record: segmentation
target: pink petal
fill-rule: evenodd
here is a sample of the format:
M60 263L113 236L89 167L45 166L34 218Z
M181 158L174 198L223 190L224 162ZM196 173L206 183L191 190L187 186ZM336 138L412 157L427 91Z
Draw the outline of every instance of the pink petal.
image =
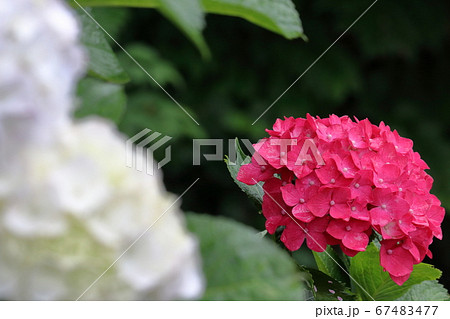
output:
M360 251L364 251L366 248L369 241L369 237L364 233L351 232L347 232L344 237L342 241L342 244L346 247L353 250Z
M384 269L394 276L397 277L408 275L412 272L413 268L413 258L409 251L404 249L400 246L396 247L387 247L382 243L380 250L380 262Z
M321 218L317 218L308 224L308 229L315 232L321 232L319 233L325 232L330 220L328 216Z
M411 274L409 274L402 276L395 276L391 274L390 275L391 279L398 285L400 286L409 279L410 275Z
M240 169L237 176L237 180L248 185L253 185L260 181L259 176L261 172L261 168L253 163L248 163L250 164L242 165Z
M294 207L292 211L293 216L303 222L308 223L312 221L315 217L304 204L299 204Z
M317 176L313 171L312 173L302 178L297 180L295 186L296 184L296 187L306 188L313 187L320 187L321 185L321 183Z
M267 219L265 223L265 226L267 230L270 234L274 234L276 230L279 226L284 225L284 223L285 219L281 215L279 216L274 216Z
M351 219L348 225L351 226L351 231L356 232L362 232L367 230L370 229L371 225L370 222L358 220L356 219Z
M416 245L414 243L410 238L408 238L404 241L403 248L409 250L409 251L415 260L416 263L420 263L421 259L420 252Z
M318 252L324 252L327 246L326 236L322 233L314 232L309 232L306 237L307 242L307 246L312 250Z
M290 251L294 251L299 249L303 243L305 238L305 233L296 223L292 222L290 222L286 227L283 232L280 239Z
M327 159L325 160L326 164L315 171L316 174L319 179L323 184L327 184L332 183L332 180L337 180L341 175L333 159Z
M398 178L400 175L401 170L400 169L397 165L391 164L386 164L382 166L380 172L379 170L378 176L383 178L383 179L388 181L392 181Z
M389 211L395 213L395 215L398 218L405 215L405 214L409 213L410 206L408 202L401 198L397 196L396 196L392 199L391 199L387 205Z
M385 239L396 239L404 237L406 234L403 232L395 221L392 221L381 227L382 237Z
M336 204L332 206L331 206L329 211L331 216L334 218L339 219L347 220L347 222L350 218L351 212L350 208L348 204Z
M330 208L331 196L332 190L330 189L323 188L314 196L307 202L307 206L310 211L316 216L318 217L322 217L327 214Z
M390 222L391 221L391 217L390 216L386 210L380 207L376 207L372 209L371 208L370 213L371 219L373 224L376 225L384 226Z
M345 230L345 228L347 224L346 222L342 220L338 220L332 219L329 224L326 230L328 234L329 234L335 238L338 239L343 239L346 233Z
M444 208L439 206L434 205L432 206L431 206L427 213L428 221L434 225L440 226L444 218L445 214L445 210Z
M354 250L350 249L349 249L343 245L341 243L340 247L341 249L344 253L345 254L350 257L354 257L359 251Z
M351 199L351 192L349 188L345 187L346 188L340 187L335 189L334 190L332 196L332 201L333 199L335 203L348 203Z
M369 221L370 219L369 210L368 212L367 206L357 202L352 202L354 203L350 204L351 213L351 217L362 221Z
M300 195L296 188L292 183L289 183L284 186L281 187L282 196L285 203L290 206L294 206L298 204L300 199Z

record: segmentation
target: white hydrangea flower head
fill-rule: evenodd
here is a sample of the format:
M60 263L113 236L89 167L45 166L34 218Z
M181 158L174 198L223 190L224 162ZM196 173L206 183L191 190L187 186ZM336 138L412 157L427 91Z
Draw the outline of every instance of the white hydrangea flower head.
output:
M0 136L3 142L3 149L11 153L16 149L18 144L37 141L44 142L52 137L54 128L62 125L69 120L73 97L72 92L79 77L83 71L85 60L82 47L78 42L79 27L74 15L63 1L55 0L13 0L15 1L0 1ZM13 140L4 138L6 135L15 136Z
M124 166L125 140L117 134L114 127L103 120L91 119L78 124L68 125L55 143L45 149L29 147L25 153L22 174L9 181L14 186L8 196L0 200L0 299L55 299L72 300L78 298L84 290L118 258L117 263L82 297L86 299L138 300L145 299L187 299L199 297L204 289L197 240L186 231L182 214L177 205L170 207L176 198L165 191L159 175L152 176ZM119 259L131 243L149 227L148 231Z
M0 300L75 300L109 267L114 265L83 295L83 299L106 300L190 299L200 297L204 287L197 240L186 230L182 213L177 205L172 205L176 198L165 191L160 175L150 176L125 166L125 140L109 122L97 118L74 124L71 118L74 88L83 69L83 50L78 41L79 27L74 16L62 0L15 0L0 2L0 254ZM149 227L148 231L128 250L131 244Z

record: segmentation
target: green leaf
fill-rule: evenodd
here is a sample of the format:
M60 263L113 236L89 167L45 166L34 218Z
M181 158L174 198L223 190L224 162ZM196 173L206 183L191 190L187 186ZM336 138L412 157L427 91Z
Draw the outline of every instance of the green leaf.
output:
M428 264L423 263L415 265L410 277L402 286L397 285L390 277L388 273L383 271L379 261L379 250L372 242L364 252L358 253L355 257L351 258L350 274L358 284L353 285L357 293L362 300L372 300L372 298L378 301L390 301L395 300L403 295L413 286L427 280L433 280L438 279L441 275L441 271ZM365 289L363 291L359 285Z
M236 179L241 166L250 163L250 157L245 155L241 147L238 139L236 137L235 141L236 161L232 162L229 157L226 157L225 162L229 171L231 176L235 182L241 189L244 192L252 199L256 201L259 204L261 204L264 193L261 187L263 183L261 182L255 185L248 185L241 182Z
M347 274L342 270L346 268L345 267L336 252L332 248L331 246L328 246L325 252L317 252L313 251L314 258L316 262L318 269L325 274L342 282L347 283L349 279Z
M177 138L187 137L192 138L204 138L208 137L203 127L195 124L185 113L180 111L179 107L159 91L148 89L150 88L146 87L136 93L128 95L127 100L127 110L124 115L123 122L121 123L120 130L125 132L131 136L137 133L135 132L147 128L151 128L155 131L162 132L167 135ZM195 116L195 111L185 105L187 111ZM180 155L183 160L188 160ZM133 75L131 71L129 75ZM176 154L171 155L176 157Z
M202 31L205 25L205 20L203 10L201 6L200 0L165 0L161 1L160 8L161 13L174 23L179 28L186 34L197 47L203 56L206 58L210 58L210 52L202 35Z
M207 58L211 55L202 35L202 31L205 25L204 13L201 5L200 0L77 0L78 3L83 6L120 6L133 7L154 8L158 9L161 13L179 28L195 44L203 56Z
M111 82L120 84L128 82L129 78L127 74L121 66L109 44L105 37L104 33L88 15L81 10L78 10L80 16L82 27L81 42L86 47L89 58L88 71L89 75Z
M118 124L125 110L126 104L126 96L122 86L117 84L109 83L90 78L85 78L79 82L77 90L77 95L80 101L80 105L75 111L75 116L79 118L91 115L97 115L111 120Z
M203 6L207 12L218 14L240 17L249 21L259 26L281 35L289 39L301 37L306 40L299 16L292 1L290 0L279 0L275 1L271 0L202 0Z
M348 301L351 300L355 300L355 295L341 282L316 269L307 269L312 276L313 284L313 289L314 299L318 301L331 301L344 300Z
M415 285L407 292L404 295L397 299L397 301L450 301L450 297L447 290L440 284L434 280L429 281L423 281L422 283Z
M97 7L89 9L91 10L89 11L99 24L106 30L111 37L105 35L105 37L109 44L113 47L116 45L112 38L117 39L121 36L123 30L128 30L130 23L130 18L133 13L130 9L122 7ZM129 75L128 70L122 63L123 68L126 70ZM122 52L118 50L117 53Z
M146 69L151 70L151 74L160 85L164 87L169 84L170 84L179 89L185 84L181 75L172 63L162 58L156 50L141 43L132 43L125 46L126 51L138 61L141 65L145 65ZM157 84L149 78L147 74L123 52L118 52L117 56L121 64L127 71L134 85L145 85L145 92L149 92L147 85L149 84L156 88L160 89Z
M242 18L254 24L281 35L288 39L300 38L307 39L303 32L302 24L295 6L291 0L279 0L275 1L271 0L78 0L79 4L85 6L120 6L137 7L156 8L176 25L196 44L200 51L204 56L208 57L210 53L206 44L201 34L205 24L203 10L210 13L233 16Z
M308 291L303 283L304 277L288 254L267 238L260 238L256 230L226 218L207 215L187 214L188 229L196 234L199 239L203 261L203 270L207 280L207 287L203 299L208 300L305 300Z
M83 6L123 6L134 7L151 8L155 8L159 6L160 6L162 0L77 0L78 3Z

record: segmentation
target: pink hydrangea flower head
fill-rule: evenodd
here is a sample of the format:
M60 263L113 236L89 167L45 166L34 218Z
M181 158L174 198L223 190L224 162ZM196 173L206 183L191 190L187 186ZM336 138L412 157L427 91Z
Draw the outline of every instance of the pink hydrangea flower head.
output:
M270 135L254 145L255 150L250 163L242 166L237 177L241 182L251 185L262 181L264 192L262 208L268 232L273 234L279 227L283 227L281 239L289 250L298 250L304 242L313 251L323 251L327 245L339 245L345 254L352 256L366 249L373 231L381 235L380 263L396 283L400 285L409 278L413 265L421 262L427 255L431 257L429 247L434 237L442 239L441 224L446 212L439 201L430 191L434 180L424 171L430 168L413 149L413 142L381 122L377 127L367 119L361 120L333 115L326 118L314 117L307 113L306 118L290 118L277 119L272 129L265 130Z

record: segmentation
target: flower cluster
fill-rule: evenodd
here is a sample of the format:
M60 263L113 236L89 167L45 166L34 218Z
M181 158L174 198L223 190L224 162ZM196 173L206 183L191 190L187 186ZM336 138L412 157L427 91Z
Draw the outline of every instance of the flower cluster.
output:
M82 48L78 40L79 28L74 16L65 3L58 0L16 0L0 1L0 141L0 300L75 300L83 294L83 299L102 300L180 299L199 298L203 291L204 283L197 239L187 231L181 210L174 204L175 198L163 188L161 175L146 175L125 166L125 138L119 134L115 126L99 119L89 119L78 122L72 121L73 91L82 67ZM152 161L150 157L138 157L138 161Z
M1 150L3 154L7 153L12 157L19 147L27 143L46 143L53 138L55 128L62 126L69 121L73 103L73 92L80 74L84 71L85 61L82 46L78 43L79 27L73 13L69 10L64 2L57 0L16 0L14 1L1 1L0 9L0 138Z
M327 245L339 245L345 254L352 256L366 249L373 229L381 235L380 263L396 283L400 285L409 278L413 265L421 262L426 255L432 256L428 248L434 237L442 238L441 225L445 212L437 198L430 193L433 180L424 170L430 168L412 148L412 141L402 137L382 122L377 126L370 123L368 119L352 121L348 116L339 117L335 115L325 118L313 117L308 114L306 118L292 118L278 119L271 130L266 130L270 136L254 144L255 152L250 163L242 166L237 177L239 181L250 185L263 182L264 195L262 207L268 232L273 234L280 225L285 227L280 238L289 250L298 250L305 240L308 247L317 252L324 251Z
M128 168L124 165L125 151L125 139L116 132L114 126L98 119L91 119L64 127L54 143L45 147L30 145L22 152L21 172L6 177L7 191L0 198L0 299L75 300L117 259L113 267L83 295L83 299L99 300L158 300L196 298L203 292L203 283L197 239L186 230L182 213L176 205L164 214L176 199L165 190L160 175L151 176ZM151 229L122 256L131 243L152 225Z

